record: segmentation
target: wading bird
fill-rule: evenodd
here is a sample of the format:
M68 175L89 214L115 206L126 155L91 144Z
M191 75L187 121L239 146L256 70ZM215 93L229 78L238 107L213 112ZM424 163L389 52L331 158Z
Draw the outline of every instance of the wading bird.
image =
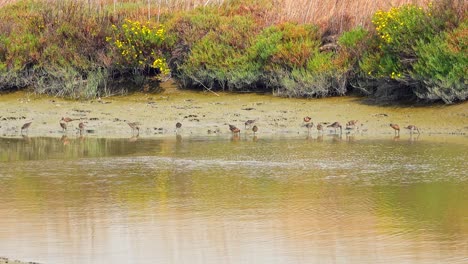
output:
M136 129L137 132L137 135L139 135L140 125L140 123L138 122L127 122L127 124L131 127L132 131L132 135Z
M80 135L83 133L85 125L83 122L80 122L78 126L79 127L79 131Z
M342 127L340 123L339 122L336 122L332 123L333 124L326 126L329 127L334 128L336 134L337 131L337 128L341 129L340 130L340 134L342 134Z
M68 117L62 117L61 121L63 121L67 123L70 122L71 122L75 119L72 119Z
M316 127L318 131L319 132L323 132L323 125L320 123L318 123Z
M177 122L176 125L176 134L178 134L179 130L182 126L183 125L179 122Z
M255 120L247 120L245 123L245 128L246 130L248 125L249 127L257 121Z
M308 130L308 134L310 134L310 131L312 127L313 129L314 123L312 122L310 123L306 123L305 126Z
M400 129L399 125L391 123L389 126L393 129L394 129L395 133L396 136L398 134L399 136Z
M252 128L252 130L254 134L254 137L255 135L258 130L258 128L255 124Z
M347 122L346 125L346 130L351 130L358 129L359 131L359 127L357 126L358 120L351 120Z
M24 124L23 125L21 128L21 135L25 129L28 133L29 131L29 127L31 126L32 122L33 121L29 122Z
M232 133L237 134L235 133L240 133L240 129L233 125L230 125L229 123L229 128Z
M311 117L307 116L303 118L303 120L306 124L307 123L311 121Z
M414 125L410 125L406 127L405 128L405 129L409 129L410 130L410 134L414 134L412 133L416 130L419 135L420 133L419 129L415 126Z
M60 122L60 126L61 126L63 132L65 132L67 129L67 124L63 122Z

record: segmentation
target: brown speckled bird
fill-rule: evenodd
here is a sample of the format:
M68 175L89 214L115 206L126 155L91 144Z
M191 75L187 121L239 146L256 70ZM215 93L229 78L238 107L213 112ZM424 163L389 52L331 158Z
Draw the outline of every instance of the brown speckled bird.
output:
M395 134L396 135L398 134L399 136L400 129L399 125L392 123L391 122L390 126L393 130L394 128Z
M182 126L183 125L179 122L177 122L176 125L176 133L177 135L179 131Z
M358 122L358 120L351 120L347 122L346 126L355 126Z
M357 126L358 120L351 120L347 122L346 125L346 129L349 130L358 129L359 131L359 127Z
M80 135L83 133L85 125L83 122L80 122L78 126Z
M319 132L323 132L323 125L320 123L318 123L316 127L318 131Z
M127 124L131 127L132 131L132 135L136 129L137 132L137 135L139 135L140 125L140 123L138 122L127 122Z
M258 130L258 128L255 124L252 128L252 130L254 134L255 135Z
M342 127L340 123L339 122L336 122L332 123L333 124L326 126L329 127L330 127L335 129L335 133L337 132L337 128L341 129L340 130L340 135L342 132Z
M245 128L246 130L248 125L249 127L257 121L255 120L247 120L245 123Z
M418 128L416 126L412 125L407 125L409 126L405 127L405 129L409 129L411 134L413 134L414 131L417 131L418 134L420 134L420 132Z
M309 123L306 123L305 126L308 130L309 135L312 128L313 128L314 124L313 122Z
M68 117L63 117L62 116L61 121L67 122L65 123L71 122L75 119L72 119Z
M232 133L237 134L235 133L240 133L240 129L233 125L230 125L229 123L229 128Z
M67 129L67 124L63 122L60 122L60 126L61 126L63 132L65 132Z
M28 133L28 131L30 126L31 126L32 122L30 122L23 124L23 126L21 128L21 132L22 134L25 129Z

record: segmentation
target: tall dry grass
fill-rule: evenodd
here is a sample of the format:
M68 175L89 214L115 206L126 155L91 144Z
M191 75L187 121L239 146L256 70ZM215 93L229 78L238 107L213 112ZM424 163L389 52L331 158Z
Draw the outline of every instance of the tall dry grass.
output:
M312 23L318 25L324 31L328 31L331 33L339 33L355 26L360 25L366 28L370 27L370 17L378 10L387 10L392 7L408 4L427 5L431 0L319 0L253 0L244 2L250 5L266 5L270 6L270 12L265 13L264 19L271 23L275 23L281 21L293 21L301 23ZM132 18L142 18L159 19L162 15L177 11L189 10L200 7L212 5L221 7L227 5L242 2L238 0L77 0L87 3L89 7L100 11L104 10L121 15L127 15ZM7 4L15 2L20 0L0 0L0 7ZM466 1L459 0L462 12L468 7ZM45 1L64 1L62 0L42 0Z

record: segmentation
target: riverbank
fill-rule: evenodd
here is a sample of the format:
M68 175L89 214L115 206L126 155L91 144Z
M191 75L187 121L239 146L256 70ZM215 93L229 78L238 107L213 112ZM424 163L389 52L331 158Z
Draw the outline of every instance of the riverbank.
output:
M21 136L21 127L24 123L33 122L28 132L28 136L63 136L59 122L62 117L69 117L76 120L70 123L67 135L75 135L78 131L78 123L83 121L86 125L87 136L109 137L127 137L133 133L126 122L141 122L140 137L148 137L175 134L175 122L182 122L181 135L230 134L228 123L241 128L241 133L245 132L244 123L248 120L256 120L260 135L299 135L308 133L303 122L304 116L310 116L315 124L320 122L325 123L339 122L344 126L350 120L359 120L360 133L371 135L393 135L394 131L389 126L390 122L398 124L402 127L401 135L410 134L402 128L409 125L415 125L420 128L422 135L458 135L465 136L468 132L468 102L455 105L411 106L381 106L368 104L364 98L348 96L318 99L300 99L278 98L270 95L196 92L176 89L174 85L167 83L162 93L154 94L136 93L131 95L103 98L96 100L74 101L22 92L18 92L0 95L0 135L4 137ZM311 131L312 135L317 133L315 127Z

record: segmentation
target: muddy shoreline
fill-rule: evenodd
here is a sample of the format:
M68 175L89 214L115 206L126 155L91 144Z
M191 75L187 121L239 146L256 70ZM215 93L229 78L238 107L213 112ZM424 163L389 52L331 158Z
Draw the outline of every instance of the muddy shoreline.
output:
M0 257L0 264L40 264L36 262L24 262L22 261L9 259L4 257Z
M468 102L455 105L442 105L418 107L404 106L378 106L366 104L363 98L349 96L318 99L298 99L280 98L269 95L195 92L178 90L172 85L168 85L163 93L155 94L136 93L131 95L111 97L98 100L76 101L37 95L26 92L18 92L0 95L0 137L21 137L21 127L24 123L33 122L26 134L31 137L37 136L60 137L64 134L59 124L61 117L69 117L76 120L69 123L67 135L72 136L78 133L78 123L84 122L86 126L87 136L124 138L132 135L132 130L125 122L141 122L139 137L153 137L174 135L176 122L183 123L179 134L201 136L213 134L230 135L228 124L232 124L240 128L242 133L252 133L251 129L245 130L244 121L254 119L259 129L258 135L287 136L307 135L308 131L303 125L303 117L310 116L315 124L322 122L331 123L337 121L343 125L350 120L359 120L360 132L370 136L391 136L395 132L389 127L389 123L396 123L403 127L409 125L419 126L422 135L452 135L466 138L468 134ZM402 127L401 136L410 134ZM311 135L317 135L315 127L311 131Z

